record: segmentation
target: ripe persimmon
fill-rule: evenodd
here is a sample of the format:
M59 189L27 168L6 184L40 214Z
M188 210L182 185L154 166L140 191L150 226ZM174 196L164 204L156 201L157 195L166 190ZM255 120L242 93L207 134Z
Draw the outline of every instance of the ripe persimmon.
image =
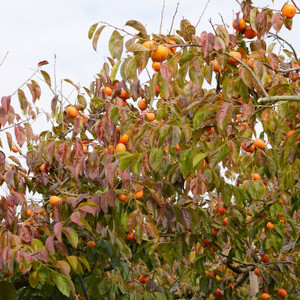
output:
M135 237L134 239L134 233L133 232L129 232L127 235L127 241L134 241Z
M268 222L266 226L267 228L271 230L274 229L274 226L272 222Z
M282 14L287 18L293 18L295 16L296 12L296 7L292 4L285 4L283 8L282 9Z
M137 103L139 109L143 111L143 110L147 109L147 103L144 101L146 100L140 99Z
M233 28L238 31L241 32L245 30L246 28L246 24L245 20L240 18L239 20L235 19L232 23Z
M282 299L286 298L287 294L287 291L284 289L279 289L277 292L277 296Z
M178 144L174 147L177 152L180 148L180 147Z
M88 240L87 245L89 248L94 248L95 246L96 245L94 241L89 241Z
M169 54L169 48L163 45L159 45L156 50L154 50L151 54L151 58L153 62L161 62L167 59L167 58Z
M265 293L264 292L261 296L261 300L265 300L270 299L270 298L269 294Z
M218 73L219 72L224 72L225 68L221 68L220 70L219 64L217 60L213 60L211 63L213 64L213 68L214 72Z
M147 113L146 116L147 114L147 118L149 121L153 121L155 117L155 114L153 113Z
M32 212L29 208L26 212L27 216L30 217L31 217L33 213Z
M122 202L126 202L127 200L127 196L123 194L120 194L118 197L118 199Z
M260 139L256 139L255 141L254 139L253 145L257 147L257 148L264 149L265 149L265 145L266 146L264 141Z
M116 152L117 153L122 151L126 151L126 146L124 144L120 143L118 143L116 147L115 153Z
M157 72L160 71L161 66L160 62L153 62L152 65L152 69Z
M254 271L255 275L259 276L259 268L255 268Z
M148 280L147 276L143 275L142 274L139 278L139 282L143 284L145 284L149 281Z
M221 223L224 223L222 224L226 226L228 222L228 217L226 217L222 220L224 221Z
M68 115L69 116L72 118L74 118L78 116L78 110L73 106L69 106L66 108L66 112Z
M143 197L143 190L140 190L136 192L134 196L136 198L134 199L139 199Z
M266 254L262 256L261 259L262 262L265 263L269 262L269 256Z
M292 130L288 132L286 136L287 139L291 137L296 131L294 130ZM298 135L296 140L299 141L300 141L300 134Z
M240 60L242 59L242 56L240 52L235 51L231 51L228 53ZM228 63L239 64L239 62L233 58L231 57L228 58Z
M109 146L107 149L106 147L104 151L106 154L110 152L114 152L114 146L113 145L109 145Z
M122 89L120 94L120 98L124 100L124 101L128 99L129 97L128 92L126 90Z
M219 231L215 228L212 228L212 234L213 236L217 236L218 232Z
M153 40L149 40L151 41L147 41L142 44L142 45L150 50L151 50L151 46L155 45L155 41Z
M49 202L52 207L56 205L61 205L62 203L62 199L60 197L56 196L51 196Z
M243 141L241 144L242 149L247 152L253 152L255 150L255 146L253 144L247 147Z
M41 172L46 173L47 171L45 165L45 163L43 163L42 165L41 163L40 170Z
M11 148L11 150L15 153L19 152L19 150L14 144Z
M252 176L254 180L260 180L261 178L261 176L257 173L255 171L255 174L254 172Z
M104 93L105 94L109 96L113 95L112 94L112 89L110 87L106 86L107 87L103 87L102 90Z
M217 288L216 292L213 294L216 299L221 299L223 295L219 288Z
M254 65L254 60L250 58L249 57L246 61L247 64L249 65L252 70Z
M127 144L125 143L127 143L129 138L127 134L125 133L121 138L120 136L119 143Z
M248 26L245 31L244 34L245 38L250 39L252 39L257 36L257 32L253 30L250 26Z

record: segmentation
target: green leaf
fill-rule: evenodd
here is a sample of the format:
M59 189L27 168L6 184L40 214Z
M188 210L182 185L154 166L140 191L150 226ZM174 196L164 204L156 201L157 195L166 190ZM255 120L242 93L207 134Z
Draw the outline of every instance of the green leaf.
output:
M91 39L92 39L94 33L99 23L94 23L96 24L93 24L90 28L88 32L88 38Z
M129 268L127 263L123 261L120 261L119 267L121 276L123 281L126 282L129 276Z
M69 263L75 272L76 272L78 265L78 260L76 256L68 256L67 259Z
M185 178L191 173L193 166L193 161L192 150L190 149L186 150L185 150L180 154L179 159L179 168L182 174Z
M143 51L150 52L150 50L146 47L139 43L134 43L132 44L128 47L127 52L138 52Z
M54 276L55 281L56 285L62 294L68 297L70 296L70 291L71 287L69 281L67 277L63 275L57 276L58 275Z
M164 155L163 148L161 147L159 148L152 148L151 152L150 153L149 161L150 165L154 170L158 170L161 166L161 164L163 160Z
M46 71L40 70L42 71L40 71L46 83L51 87L51 79L49 75Z
M102 31L105 27L105 25L102 25L102 26L98 28L94 35L93 41L92 42L94 50L97 51L97 45L99 37Z
M0 284L0 300L16 300L17 298L17 293L15 287L11 282L5 281L1 281Z
M120 59L119 61L116 62L112 68L110 78L112 82L114 81L118 70L119 66L121 63Z
M148 35L146 29L143 24L142 24L139 22L135 20L130 20L126 22L125 26L130 26L139 31L139 36L140 36L145 39L148 39Z
M200 288L201 292L203 292L207 297L210 294L209 285L210 287L209 282L209 277L207 276L203 276L202 278L201 276L200 283Z
M75 229L71 227L64 227L62 230L62 231L66 236L71 244L74 248L77 248L78 240L78 235Z
M167 137L169 143L171 148L173 148L178 144L179 144L181 137L181 131L179 127L177 126L170 126Z
M130 163L132 159L132 154L126 151L123 151L122 150L123 154L120 158L120 168L123 173L126 168L127 168Z
M97 286L98 290L101 295L103 295L109 292L111 288L111 282L104 278L102 278Z
M204 160L203 159L207 156L207 153L198 152L198 154L195 150L194 152L193 159L192 158L193 164L193 169L195 169L200 162Z
M109 43L109 50L111 54L112 58L116 58L119 60L120 60L123 50L123 36L116 30L114 30L110 38Z

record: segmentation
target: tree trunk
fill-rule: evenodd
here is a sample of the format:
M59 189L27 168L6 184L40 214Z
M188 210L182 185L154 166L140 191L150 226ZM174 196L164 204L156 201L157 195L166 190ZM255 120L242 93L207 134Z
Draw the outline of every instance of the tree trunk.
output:
M258 292L259 291L258 278L253 271L249 271L250 286L249 291L250 300L256 300L256 295Z

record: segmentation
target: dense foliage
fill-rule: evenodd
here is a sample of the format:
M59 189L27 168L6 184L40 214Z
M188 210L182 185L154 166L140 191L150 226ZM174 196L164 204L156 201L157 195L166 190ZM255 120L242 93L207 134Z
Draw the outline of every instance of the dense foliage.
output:
M49 119L53 128L34 135L34 121L40 112L34 107L41 95L39 79L31 79L17 93L22 114L15 113L11 96L2 96L0 111L1 141L8 141L0 153L0 185L8 187L9 194L0 196L0 299L67 299L247 299L251 296L294 299L299 297L299 258L300 144L299 61L295 49L278 35L283 30L292 30L293 8L274 11L268 8L255 8L249 0L241 2L241 11L231 25L212 25L212 32L196 33L195 27L185 18L180 23L180 28L174 35L148 34L141 22L130 20L122 30L107 24L93 24L88 34L96 50L101 31L114 28L109 43L110 57L89 87L79 88L71 80L67 80L79 93L69 106L65 97L53 89L53 80L46 71L47 61L40 62L38 72L54 93ZM137 34L127 33L131 26ZM285 48L280 52L279 43Z

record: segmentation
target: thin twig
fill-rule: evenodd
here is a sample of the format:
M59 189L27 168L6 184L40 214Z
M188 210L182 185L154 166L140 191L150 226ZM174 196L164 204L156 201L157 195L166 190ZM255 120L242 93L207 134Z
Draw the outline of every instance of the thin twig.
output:
M291 0L294 5L297 9L299 11L300 11L299 7L298 7L294 1L295 0Z
M9 51L7 51L5 55L0 64L0 68L7 57L9 53Z
M291 44L281 37L276 34L270 32L269 34L280 40L284 42L292 49L294 56L296 60L297 61L298 61L297 54L295 50Z
M163 21L163 18L165 6L165 0L163 0L163 5L161 13L161 18L160 25L159 34L161 34Z
M11 95L12 96L16 94L20 88L22 88L29 80L35 76L35 73L36 75L39 71L40 70L36 70L29 78L16 89Z
M209 3L210 3L211 0L208 0L199 18L195 26L195 28L198 26L207 8Z
M171 26L169 31L169 35L171 35L171 33L173 26L174 22L178 9L180 2L181 1L179 1L176 6L176 9L172 19Z

